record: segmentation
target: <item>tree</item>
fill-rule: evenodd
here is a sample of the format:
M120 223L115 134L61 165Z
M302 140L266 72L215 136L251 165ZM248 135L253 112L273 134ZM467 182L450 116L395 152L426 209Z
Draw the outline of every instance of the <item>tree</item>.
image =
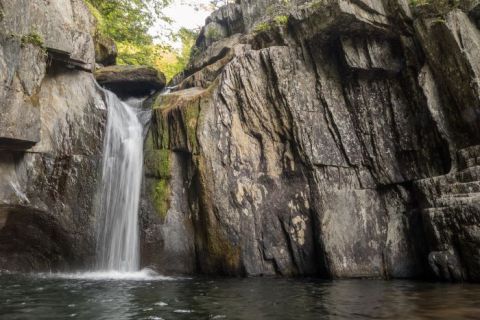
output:
M147 65L152 66L165 73L168 79L184 69L188 62L191 50L198 32L183 28L169 36L174 40L180 40L182 47L178 51L166 43L154 43L154 37L148 33L158 18L170 24L170 19L163 14L163 9L174 0L86 0L97 21L97 31L103 35L111 38L116 42L118 50L117 63L129 65Z
M156 67L160 70L165 73L167 79L171 79L175 75L180 72L184 70L188 63L190 58L192 48L198 35L198 31L182 28L173 36L178 39L179 39L182 45L180 50L177 51L169 49L164 50L162 54L158 56L155 63Z
M120 64L140 64L153 65L155 60L155 55L162 49L153 44L153 38L148 32L158 18L168 22L168 18L161 12L172 0L86 0L92 12L97 20L97 31L103 35L111 38L116 42L118 49L118 55L117 62Z

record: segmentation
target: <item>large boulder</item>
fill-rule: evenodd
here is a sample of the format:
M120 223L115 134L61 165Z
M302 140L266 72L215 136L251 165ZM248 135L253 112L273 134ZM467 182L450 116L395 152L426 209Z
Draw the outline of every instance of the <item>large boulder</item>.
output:
M98 83L108 89L120 96L147 96L164 88L166 84L166 80L165 75L152 67L144 66L132 66L121 65L117 66L112 66L101 68L95 71L95 76Z

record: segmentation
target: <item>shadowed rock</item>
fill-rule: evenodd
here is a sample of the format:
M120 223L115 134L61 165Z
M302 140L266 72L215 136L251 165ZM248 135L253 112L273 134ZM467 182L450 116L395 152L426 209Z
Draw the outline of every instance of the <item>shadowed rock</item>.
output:
M96 63L100 64L104 66L110 66L116 64L117 53L117 48L115 42L110 38L97 34L96 34L94 38L95 46L95 57Z
M151 94L164 88L166 84L166 79L164 74L151 67L143 66L110 66L96 70L95 72L95 76L98 83L104 87L123 97L132 96L146 96Z

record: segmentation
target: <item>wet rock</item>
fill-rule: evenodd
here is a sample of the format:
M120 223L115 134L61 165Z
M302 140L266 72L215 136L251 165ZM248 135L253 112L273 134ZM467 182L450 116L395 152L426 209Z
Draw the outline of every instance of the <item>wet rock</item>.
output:
M131 96L146 96L164 88L166 83L165 77L162 73L151 67L143 66L108 66L110 67L101 68L95 71L95 76L98 83L108 89L120 96L126 97Z
M242 275L303 275L314 274L330 277L410 278L435 276L447 280L478 280L478 188L476 145L480 144L476 126L479 106L477 85L478 30L463 3L460 9L449 8L439 20L437 11L411 10L406 1L385 0L353 1L292 1L281 6L277 2L244 0L213 13L197 42L197 51L185 72L175 80L175 91L156 100L151 130L156 152L184 155L187 175L174 174L162 180L167 188L173 185L171 179L181 179L187 193L183 201L189 201L188 214L183 210L184 230L193 226L196 266L200 272ZM209 42L205 35L212 26L221 29L219 38ZM176 269L167 261L157 261L157 268ZM168 209L165 218L157 224L168 230ZM159 236L157 244L166 239Z

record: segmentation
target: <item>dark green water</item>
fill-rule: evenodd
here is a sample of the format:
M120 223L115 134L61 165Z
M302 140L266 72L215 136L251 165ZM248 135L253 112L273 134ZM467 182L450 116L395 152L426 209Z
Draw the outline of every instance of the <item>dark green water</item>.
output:
M309 279L234 279L212 278L170 279L113 280L61 278L46 276L3 274L0 278L0 319L172 319L381 319L480 319L480 285L466 284L447 284L400 281L346 280L340 281L328 281Z

